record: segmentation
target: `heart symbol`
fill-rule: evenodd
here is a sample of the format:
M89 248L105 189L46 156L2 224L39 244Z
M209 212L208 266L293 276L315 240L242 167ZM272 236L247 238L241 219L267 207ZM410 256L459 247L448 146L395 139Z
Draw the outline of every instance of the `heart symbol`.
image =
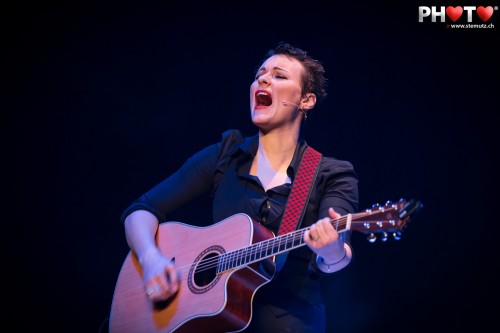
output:
M492 6L485 7L481 6L479 6L476 10L477 15L480 17L483 22L485 22L489 20L493 13L493 10Z
M446 9L446 13L450 19L454 22L456 22L461 16L463 12L463 8L460 6L455 7L449 6Z

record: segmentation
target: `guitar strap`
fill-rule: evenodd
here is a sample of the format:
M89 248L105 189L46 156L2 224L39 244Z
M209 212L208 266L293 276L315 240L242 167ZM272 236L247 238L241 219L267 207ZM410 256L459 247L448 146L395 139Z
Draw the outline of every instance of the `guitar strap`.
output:
M293 182L291 191L288 198L278 232L278 236L292 232L299 226L305 212L306 203L308 202L313 186L315 180L318 173L319 167L322 154L308 146L305 151L302 158ZM276 269L278 273L283 266L287 256L288 252L284 252L276 257Z

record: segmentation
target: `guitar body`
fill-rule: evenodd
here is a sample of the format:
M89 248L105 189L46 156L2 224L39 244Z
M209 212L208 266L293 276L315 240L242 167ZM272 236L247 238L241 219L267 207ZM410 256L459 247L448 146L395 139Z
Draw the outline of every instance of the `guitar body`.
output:
M275 271L274 256L236 269L229 269L217 274L215 265L219 255L247 247L251 244L274 237L270 231L244 214L237 214L208 227L195 227L178 222L169 222L160 224L157 234L157 243L162 252L172 260L180 273L180 287L178 293L164 303L153 303L147 297L143 286L141 269L136 256L130 252L126 258L119 275L113 298L110 316L109 333L166 332L235 332L243 330L250 322L252 314L252 304L253 296L257 289L271 280ZM214 263L208 267L206 263Z
M130 252L124 262L116 285L111 308L109 327L110 333L139 333L202 332L206 333L237 332L246 328L251 321L253 297L258 288L272 280L276 269L274 261L276 255L305 245L304 236L308 227L274 237L271 231L251 219L247 214L239 213L208 227L195 227L178 222L168 222L160 224L157 234L157 244L161 251L173 261L179 273L180 286L179 291L168 300L161 303L153 303L147 297L143 285L141 268L135 255ZM384 241L391 232L398 240L401 232L413 214L422 208L421 201L412 200L408 202L402 199L397 203L387 202L385 206L375 205L363 212L345 215L330 221L339 233L352 230L368 234L370 242L376 239L375 234L381 234Z

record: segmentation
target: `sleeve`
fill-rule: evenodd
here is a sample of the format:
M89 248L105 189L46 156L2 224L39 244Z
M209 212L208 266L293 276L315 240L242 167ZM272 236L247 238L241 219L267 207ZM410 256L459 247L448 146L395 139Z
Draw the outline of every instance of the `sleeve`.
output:
M319 218L330 216L328 214L328 210L331 206L341 215L357 212L359 204L358 183L358 178L351 162L332 159L328 161L324 162L327 175L326 178L322 198L319 209Z
M222 141L218 143L210 145L194 154L174 173L133 201L123 212L120 219L122 223L128 215L134 211L139 210L147 210L157 217L159 221L166 221L168 215L199 197L210 192L213 184L213 176L216 169L220 167L220 161L231 149L235 142L239 141L238 135L240 135L239 131L233 130L224 132Z
M358 182L358 178L353 166L350 162L330 158L325 162L325 166L327 175L322 198L319 209L319 218L321 218L329 216L328 211L331 206L337 213L344 215L357 212L359 205ZM347 231L339 235L344 243L345 255L339 262L333 264L327 265L323 263L321 258L314 255L312 262L315 271L321 275L326 275L340 270L347 266L352 261L353 255L352 247L350 244L351 231Z

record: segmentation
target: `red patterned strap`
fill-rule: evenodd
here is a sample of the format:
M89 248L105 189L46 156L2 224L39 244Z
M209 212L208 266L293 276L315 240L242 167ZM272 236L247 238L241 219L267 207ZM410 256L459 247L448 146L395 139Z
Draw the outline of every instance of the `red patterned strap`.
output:
M309 199L310 193L319 168L319 163L323 155L309 146L307 146L299 166L297 173L293 182L291 192L288 198L278 234L281 235L289 233L295 230L301 221L305 211L304 207ZM277 265L277 270L279 271L284 263L287 253L285 253L278 256Z
M304 213L304 206L308 200L313 181L316 175L317 171L322 155L311 147L307 147L303 156L293 183L290 195L289 195L279 230L278 235L289 233L295 230Z

